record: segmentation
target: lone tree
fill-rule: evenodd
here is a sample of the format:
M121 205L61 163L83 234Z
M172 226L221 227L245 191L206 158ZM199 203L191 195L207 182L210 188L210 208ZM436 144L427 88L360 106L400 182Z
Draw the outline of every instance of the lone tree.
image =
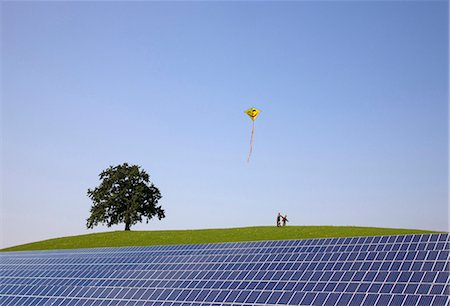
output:
M99 174L101 184L93 190L89 189L87 193L93 204L90 210L91 214L87 221L87 228L92 228L100 223L105 223L109 227L114 224L125 223L125 231L130 230L131 225L141 222L143 218L147 218L147 222L155 216L160 220L165 217L165 213L161 206L157 206L158 202L162 197L159 190L150 182L149 175L138 166L125 163L114 167L111 166Z

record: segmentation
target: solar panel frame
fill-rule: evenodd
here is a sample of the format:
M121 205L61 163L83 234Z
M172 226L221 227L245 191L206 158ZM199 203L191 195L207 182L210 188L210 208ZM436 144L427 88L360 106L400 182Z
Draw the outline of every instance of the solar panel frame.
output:
M382 303L413 302L448 303L449 249L448 234L378 237L333 238L306 240L294 240L182 246L134 247L116 249L106 248L99 249L29 252L0 255L0 265L8 268L1 271L0 304L4 301L11 305L22 302L37 304L43 301L50 303L63 301L78 305L93 303L105 305L172 304L236 304L271 303L275 304L318 303L329 305Z

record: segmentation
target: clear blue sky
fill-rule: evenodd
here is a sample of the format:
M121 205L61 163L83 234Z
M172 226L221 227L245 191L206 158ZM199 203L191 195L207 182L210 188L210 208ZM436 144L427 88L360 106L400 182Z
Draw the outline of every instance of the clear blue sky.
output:
M166 211L166 219L135 226L133 230L212 228L263 225L274 225L277 212L287 213L291 225L347 225L448 230L448 24L448 1L338 1L312 2L49 2L1 2L2 118L2 241L0 247L49 238L109 230L123 230L123 225L109 229L101 226L88 231L85 226L91 203L85 191L98 185L98 174L107 167L125 162L142 166L162 193L161 204ZM256 121L253 152L250 163L246 163L252 123L243 110L256 106L262 111Z

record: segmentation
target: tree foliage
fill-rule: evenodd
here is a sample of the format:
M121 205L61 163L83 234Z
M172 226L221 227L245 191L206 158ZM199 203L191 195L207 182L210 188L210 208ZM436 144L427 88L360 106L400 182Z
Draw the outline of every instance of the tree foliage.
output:
M90 210L91 215L87 220L87 228L92 228L100 223L104 223L109 227L116 224L125 223L125 230L130 230L131 225L146 219L146 223L155 216L160 220L165 217L165 212L158 203L162 196L158 188L153 185L150 181L150 176L137 165L129 165L126 163L114 167L112 166L100 173L99 177L101 181L100 185L93 189L88 189L87 195L92 200L93 204Z

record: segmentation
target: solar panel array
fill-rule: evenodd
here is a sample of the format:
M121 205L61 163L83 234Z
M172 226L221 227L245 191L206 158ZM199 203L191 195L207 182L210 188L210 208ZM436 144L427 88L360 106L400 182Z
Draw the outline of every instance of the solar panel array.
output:
M449 234L428 234L424 235L413 235L250 242L213 244L66 250L0 253L0 305L154 305L169 306L188 305L192 306L221 305L449 305Z

